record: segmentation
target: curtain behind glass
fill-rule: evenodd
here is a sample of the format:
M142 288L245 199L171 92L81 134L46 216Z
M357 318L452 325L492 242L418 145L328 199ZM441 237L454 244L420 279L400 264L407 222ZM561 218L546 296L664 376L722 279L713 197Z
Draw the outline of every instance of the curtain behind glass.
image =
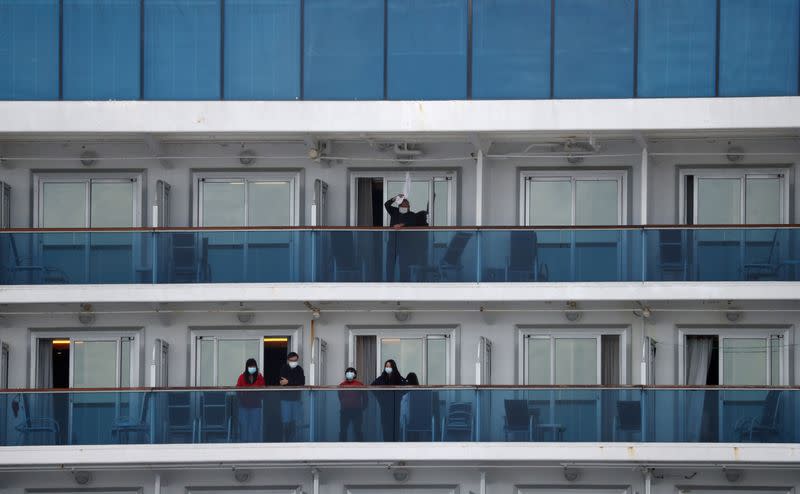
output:
M620 339L619 335L603 335L601 338L601 384L611 386L621 384L620 373Z
M376 336L370 335L365 336L355 336L356 365L356 369L358 373L359 380L366 384L372 383L377 376L376 371L376 361L377 357L376 352L377 340Z

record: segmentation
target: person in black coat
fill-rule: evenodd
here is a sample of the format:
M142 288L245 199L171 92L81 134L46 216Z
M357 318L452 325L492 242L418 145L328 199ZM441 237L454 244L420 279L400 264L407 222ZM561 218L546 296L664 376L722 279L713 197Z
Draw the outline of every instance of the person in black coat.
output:
M283 391L280 393L281 417L283 428L283 440L286 442L292 442L296 440L295 433L296 435L297 425L303 421L303 409L300 391ZM305 378L303 369L299 364L299 354L292 352L287 355L287 363L282 366L279 373L279 385L286 387L297 387L305 385Z
M383 438L383 442L392 442L399 437L399 428L400 406L402 394L398 391L384 390L376 391L375 395L381 410L381 419ZM372 383L373 386L405 386L406 382L399 370L396 363L393 359L388 359L384 365L384 370Z
M391 232L388 236L387 247L387 276L386 281L395 281L395 266L399 263L399 281L410 281L410 264L422 264L421 253L426 251L425 246L426 232L406 232L401 235ZM425 227L429 226L427 219L428 211L412 212L408 200L402 193L386 201L384 206L390 218L390 227L397 229L408 227Z

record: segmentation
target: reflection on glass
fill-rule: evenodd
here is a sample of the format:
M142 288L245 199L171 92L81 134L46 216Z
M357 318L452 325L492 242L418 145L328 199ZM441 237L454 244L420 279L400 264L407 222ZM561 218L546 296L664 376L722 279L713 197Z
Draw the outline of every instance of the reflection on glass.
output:
M449 213L449 194L450 192L449 181L434 181L434 208L433 217L428 219L431 226L450 226L448 211Z
M619 225L619 199L618 182L609 180L577 180L576 185L576 202L575 225Z
M535 338L533 337L528 339L528 346L527 365L528 369L527 384L536 385L547 385L551 383L550 338Z
M120 182L101 182L91 181L91 227L133 227L134 189L135 183L130 181Z
M73 381L72 386L76 388L88 388L117 387L116 377L117 373L117 341L75 341L72 347L73 371Z
M747 177L746 182L745 224L777 224L781 223L781 181L779 178L755 178Z
M259 339L233 340L222 339L218 341L217 386L234 386L239 376L244 370L244 364L248 358L253 358L260 362L259 355L261 348Z
M593 338L555 338L555 385L598 385L597 367L597 340Z
M741 191L740 178L698 178L697 183L697 224L739 224L741 215Z
M122 338L120 346L120 387L131 387L131 358L132 338Z
M415 372L419 377L423 375L422 371L423 341L421 338L381 338L381 365L387 360L391 359L395 360L404 377L411 372Z
M530 180L528 184L529 205L528 224L532 226L557 226L572 225L572 189L570 180L535 180Z
M248 182L248 226L291 226L291 193L290 182Z
M763 338L724 338L722 352L723 367L724 371L723 378L723 385L767 385L767 340Z
M197 383L198 386L214 386L214 339L199 339L199 363Z
M245 181L214 182L204 181L202 185L202 226L244 226L245 216Z
M447 384L447 339L443 338L427 338L426 371L426 380L425 384L432 385L443 385Z
M58 183L48 182L42 186L42 228L86 228L86 184L82 182L68 183Z

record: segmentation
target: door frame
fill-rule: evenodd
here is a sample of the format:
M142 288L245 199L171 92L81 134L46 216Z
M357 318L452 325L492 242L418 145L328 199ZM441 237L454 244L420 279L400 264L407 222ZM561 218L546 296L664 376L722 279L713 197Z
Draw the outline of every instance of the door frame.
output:
M189 386L197 386L197 369L199 353L197 342L199 337L215 337L219 339L262 339L266 337L279 337L286 336L290 337L289 346L289 351L299 353L301 362L305 362L305 354L301 351L303 347L302 342L303 326L220 326L216 327L200 326L189 326L189 343L190 353L188 361L189 369L188 375L189 379ZM258 355L259 368L263 370L263 350Z
M47 329L29 328L29 359L28 384L31 389L36 389L38 375L39 349L38 340L43 339L69 338L71 340L107 340L116 338L129 337L133 338L131 360L131 387L139 387L142 381L143 337L144 328L129 327L119 328L106 328L90 329L70 327L59 329L45 328ZM70 374L69 379L70 387L73 381L72 370L73 363L72 350L70 350ZM119 372L117 372L117 383L119 383ZM118 351L118 359L117 366L119 366L119 360L120 356Z

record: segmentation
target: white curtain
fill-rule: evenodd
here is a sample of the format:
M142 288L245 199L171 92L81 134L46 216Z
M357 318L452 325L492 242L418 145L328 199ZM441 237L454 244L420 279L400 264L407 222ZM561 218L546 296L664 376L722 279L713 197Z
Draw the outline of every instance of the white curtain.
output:
M704 336L696 337L686 337L686 384L690 386L706 386L710 362L715 338L711 336ZM687 439L691 441L698 441L701 433L705 394L702 390L688 391L686 423Z

